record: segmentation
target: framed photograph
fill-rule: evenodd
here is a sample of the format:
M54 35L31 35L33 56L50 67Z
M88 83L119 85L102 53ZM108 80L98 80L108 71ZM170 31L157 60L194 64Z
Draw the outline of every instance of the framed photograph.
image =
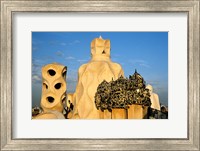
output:
M58 115L66 119L167 119L168 113L168 32L164 31L148 32L131 32L125 31L115 32L117 31L107 32L103 31L99 32L50 32L32 31L32 108L33 112L32 119L51 119L54 113L49 114L44 110L56 110ZM102 15L94 15L99 20ZM61 68L63 74L59 74ZM105 37L110 38L105 40ZM112 24L107 22L108 25ZM64 104L62 108L62 103Z
M57 0L47 1L7 1L1 0L1 133L1 150L199 150L199 15L199 1L137 1L133 0L127 1L61 1ZM152 88L146 85L152 85L156 93L154 99L160 101L156 108L152 106L152 99L149 94ZM104 97L105 102L105 95L109 96L108 102L104 105L100 98ZM124 101L116 103L115 97L119 100L124 97L129 97ZM133 91L127 88L132 81L134 85ZM118 93L119 86L121 92L126 92L124 96ZM138 113L132 112L139 105ZM94 104L86 104L90 98ZM42 108L41 114L39 108L40 104ZM99 80L98 85L93 81ZM131 96L135 98L131 103ZM151 108L151 115L147 107ZM62 106L66 107L65 113ZM56 80L50 80L55 76ZM58 99L61 105L57 104ZM95 111L91 107L95 107Z

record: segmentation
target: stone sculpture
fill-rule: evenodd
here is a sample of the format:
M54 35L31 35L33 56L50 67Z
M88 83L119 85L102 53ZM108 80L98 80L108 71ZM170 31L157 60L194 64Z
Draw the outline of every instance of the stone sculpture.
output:
M95 94L98 86L103 80L109 81L118 79L119 77L124 75L123 69L122 69L121 65L118 64L111 61L110 56L110 40L105 40L101 37L97 38L95 38L91 43L91 60L86 64L84 64L79 68L78 73L78 81L75 93L75 109L73 114L73 118L90 119L99 119L99 112L96 107L94 101Z
M44 112L35 117L37 119L57 119L57 118L61 119L63 118L64 120L64 117L62 113L64 108L64 104L66 100L66 77L67 67L57 63L53 63L47 65L42 68L42 89L41 106Z
M160 111L160 107L159 96L155 93L153 93L153 87L151 85L147 85L146 88L149 89L151 102L151 107L152 109Z

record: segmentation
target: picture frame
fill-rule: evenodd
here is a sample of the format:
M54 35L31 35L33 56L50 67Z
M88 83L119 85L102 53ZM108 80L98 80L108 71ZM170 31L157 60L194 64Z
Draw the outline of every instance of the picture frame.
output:
M39 1L29 0L19 1L5 0L1 0L1 88L1 145L1 150L200 150L199 143L199 86L199 12L199 0L189 1L173 1L175 0L167 1L156 1L152 0L144 1L131 0L125 1L93 1L89 0L83 1L67 1L51 0L47 1L43 0ZM13 139L12 128L13 90L14 92L13 83L13 68L12 64L13 54L12 17L15 12L45 12L49 13L56 12L131 12L146 12L144 13L152 12L156 13L175 12L177 13L182 12L187 12L188 20L188 80L188 138L186 139L171 138L167 139L129 139L131 138L123 139L118 138L116 139L51 139Z

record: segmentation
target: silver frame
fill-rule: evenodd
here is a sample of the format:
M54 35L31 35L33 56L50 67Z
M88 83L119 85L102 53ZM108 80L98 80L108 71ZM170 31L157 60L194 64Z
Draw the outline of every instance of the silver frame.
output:
M124 1L120 0L109 1L97 0L86 0L82 1L78 0L75 1L71 0L48 0L50 1L42 0L38 1L32 0L1 0L1 52L0 50L1 58L0 71L1 86L0 88L1 108L0 112L1 116L1 135L1 150L200 150L199 127L200 126L199 119L199 74L199 22L199 0L159 0L161 1L151 0L142 1L134 0L128 0ZM172 12L187 12L188 18L188 139L16 139L18 140L12 138L12 100L13 96L12 83L12 54L13 56L12 47L12 15L16 12L152 12L157 13Z

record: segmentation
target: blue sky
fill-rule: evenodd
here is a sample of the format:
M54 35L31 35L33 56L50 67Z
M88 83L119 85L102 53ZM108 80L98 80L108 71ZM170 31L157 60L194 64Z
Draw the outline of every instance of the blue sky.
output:
M77 79L77 73L78 69L83 63L87 63L90 59L90 44L93 39L99 37L100 35L105 39L110 39L111 43L111 60L120 64L124 71L126 77L133 74L136 68L143 77L147 84L151 84L154 88L154 92L158 94L162 104L168 105L168 32L32 32L32 106L40 106L41 92L42 83L41 82L41 69L44 65L55 62L65 65L68 68L67 73L67 92L74 92L75 90Z

